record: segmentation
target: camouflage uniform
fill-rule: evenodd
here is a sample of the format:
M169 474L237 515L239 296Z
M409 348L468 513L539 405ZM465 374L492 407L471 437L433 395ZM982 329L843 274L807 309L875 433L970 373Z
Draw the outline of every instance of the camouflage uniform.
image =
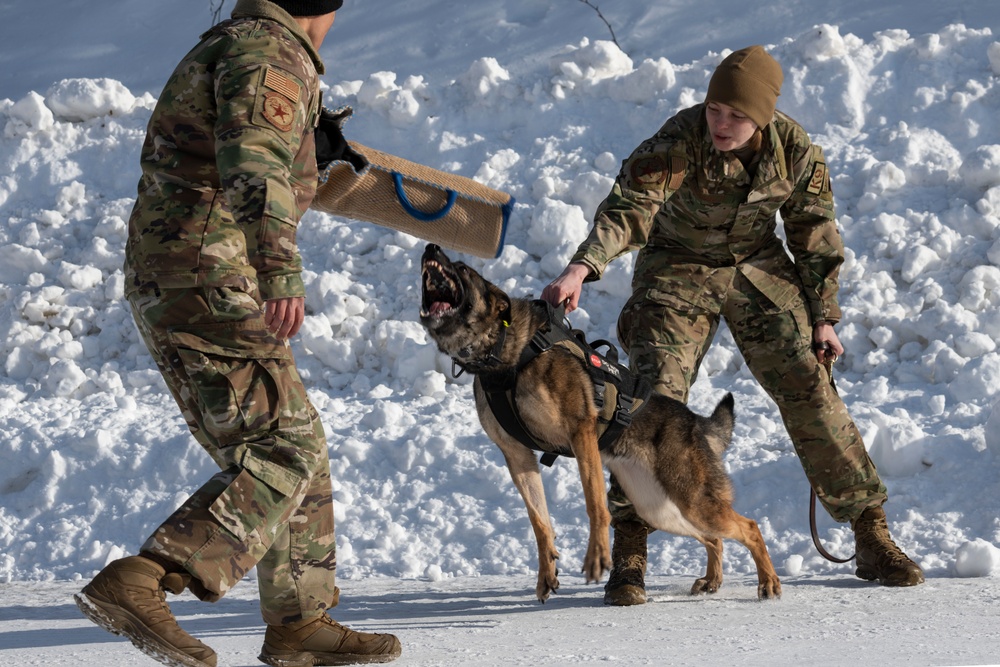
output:
M319 615L336 604L334 524L328 452L321 423L298 374L287 342L274 337L264 325L264 300L305 295L295 235L297 224L314 196L317 179L314 133L320 107L319 78L324 66L306 34L284 10L262 0L239 0L230 19L206 32L173 72L151 117L141 157L142 170L126 248L126 294L141 333L195 437L222 469L150 535L142 550L181 566L197 580L190 587L201 599L218 600L257 564L262 613L267 624L280 625Z
M836 297L843 246L835 221L833 200L824 155L799 125L779 111L763 130L763 144L752 178L737 156L714 149L702 104L679 112L625 161L611 193L598 209L594 228L572 259L590 267L589 280L598 280L609 261L638 248L632 295L620 314L617 333L633 368L650 378L658 391L683 401L723 317L752 373L775 401L806 474L822 503L837 521L846 522L885 502L885 489L850 416L811 348L813 322L840 320ZM631 505L614 480L609 495L613 521L637 520ZM793 261L775 232L779 212Z

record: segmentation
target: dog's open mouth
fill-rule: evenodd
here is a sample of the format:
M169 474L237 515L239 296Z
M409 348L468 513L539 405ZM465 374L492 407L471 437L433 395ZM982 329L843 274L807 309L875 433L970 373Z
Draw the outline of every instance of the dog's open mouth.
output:
M446 266L434 259L428 259L423 262L422 275L422 295L421 317L428 318L439 318L458 306L463 302L464 296L462 285L456 273L450 266Z

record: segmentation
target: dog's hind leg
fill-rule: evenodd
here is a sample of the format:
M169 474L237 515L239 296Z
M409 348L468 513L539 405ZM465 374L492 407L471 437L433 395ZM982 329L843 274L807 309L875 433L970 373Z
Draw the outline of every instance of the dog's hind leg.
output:
M511 477L525 504L537 544L539 565L536 588L536 596L543 604L559 587L558 575L556 562L559 557L554 541L554 532L552 528L543 485L537 461L533 452L520 444L516 443L509 447L501 447Z
M707 553L707 568L705 576L697 580L692 587L691 595L716 593L722 585L723 575L722 563L723 541L719 537L701 536L694 537L705 546Z
M780 598L781 592L781 586L780 581L774 569L762 535L757 524L754 520L744 517L733 512L737 518L742 534L742 538L735 538L749 549L757 567L758 579L758 598L763 599L773 599Z
M731 507L719 514L717 519L712 522L714 529L710 532L719 537L733 539L744 545L750 552L755 562L758 576L758 598L763 599L779 598L781 594L781 586L780 581L774 569L763 538L756 522L737 513Z

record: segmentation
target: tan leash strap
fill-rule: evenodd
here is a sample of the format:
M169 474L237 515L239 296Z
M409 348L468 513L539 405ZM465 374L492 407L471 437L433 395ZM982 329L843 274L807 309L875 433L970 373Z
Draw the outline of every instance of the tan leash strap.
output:
M825 549L820 540L817 529L816 518L816 509L817 495L810 483L809 521L812 539L817 550L823 557L829 561L836 563L845 563L849 562L855 558L855 554L847 558L839 558L832 555ZM836 391L836 387L833 375L833 365L838 357L827 355L822 363L826 367L831 387Z

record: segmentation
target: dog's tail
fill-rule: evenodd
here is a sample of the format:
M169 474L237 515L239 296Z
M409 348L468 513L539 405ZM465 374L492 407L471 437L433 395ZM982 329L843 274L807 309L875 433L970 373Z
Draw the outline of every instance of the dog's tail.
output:
M734 416L734 398L732 393L727 393L718 404L710 417L704 419L701 424L703 433L711 449L720 456L728 447L731 441L735 421Z

